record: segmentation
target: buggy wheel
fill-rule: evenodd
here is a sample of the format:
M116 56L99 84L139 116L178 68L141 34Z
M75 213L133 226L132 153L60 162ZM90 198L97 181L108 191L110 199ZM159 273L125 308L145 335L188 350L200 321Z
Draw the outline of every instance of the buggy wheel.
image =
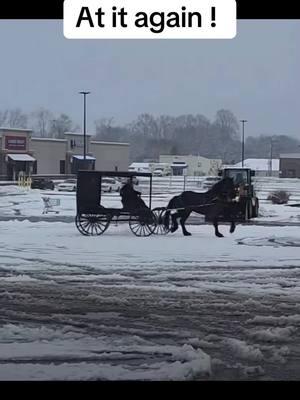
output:
M129 226L134 235L140 237L144 237L149 236L154 233L156 226L156 219L154 215L150 210L146 210L146 212L141 212L137 215L130 215L129 224Z
M152 210L156 220L156 225L153 233L157 235L165 235L169 233L170 231L170 229L164 225L164 218L166 210L165 208L156 208Z
M102 214L77 214L75 219L75 223L77 228L82 235L89 236L100 235L104 233L108 227L110 223L111 217L108 215Z

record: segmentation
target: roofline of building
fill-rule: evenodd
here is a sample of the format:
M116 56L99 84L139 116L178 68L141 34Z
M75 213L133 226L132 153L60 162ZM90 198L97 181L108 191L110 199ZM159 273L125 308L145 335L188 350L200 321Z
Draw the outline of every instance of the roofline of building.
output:
M190 157L201 158L209 160L213 160L222 161L222 159L220 158L210 158L200 155L195 155L191 154L187 155L173 155L167 154L163 154L158 157Z
M300 158L300 153L282 153L281 155L280 153L280 158Z
M84 136L83 132L65 132L64 135L70 136L72 135L75 136L73 135L78 136ZM89 137L93 136L93 135L89 133L84 134L87 136L91 136Z
M44 137L46 138L38 137L32 137L31 140L34 141L52 141L63 142L67 142L67 139L51 138Z
M103 145L108 145L125 146L130 146L130 144L129 143L115 142L111 142L95 141L91 141L90 144Z
M24 132L24 131L28 132L32 132L32 129L18 128L4 127L0 127L0 131L20 131Z
M244 162L248 160L266 160L270 161L270 158L266 157L264 158L250 158L244 159ZM279 158L272 157L274 158L272 158L273 162L275 160L279 160ZM241 160L240 162L242 162Z

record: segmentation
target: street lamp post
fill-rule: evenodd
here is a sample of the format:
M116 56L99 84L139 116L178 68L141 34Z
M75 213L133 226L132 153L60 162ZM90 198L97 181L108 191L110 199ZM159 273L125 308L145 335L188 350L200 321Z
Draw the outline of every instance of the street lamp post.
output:
M273 149L274 141L274 137L271 137L270 146L270 176L274 175L273 174L273 169L272 171L273 167L272 163L273 157ZM275 143L276 145L276 140Z
M245 140L244 133L244 126L247 121L247 120L244 119L239 121L242 122L242 167L244 167L244 144Z
M84 163L85 165L86 157L86 95L91 93L88 91L82 91L78 93L82 94L84 97L84 107L83 124L83 134L84 144L83 155Z

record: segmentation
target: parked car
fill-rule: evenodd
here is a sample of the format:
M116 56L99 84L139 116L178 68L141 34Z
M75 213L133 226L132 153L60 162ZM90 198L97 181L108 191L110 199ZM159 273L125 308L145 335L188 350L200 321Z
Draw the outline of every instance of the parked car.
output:
M159 177L168 176L172 175L172 169L170 165L171 164L165 163L159 163L153 166L153 170L152 175L155 176Z
M122 186L122 183L118 180L114 178L104 177L103 179L102 177L102 182L101 186L103 191L106 192L112 192L114 191L119 192Z
M221 180L222 179L218 176L208 176L210 177L206 177L202 183L202 189L208 190L211 189L214 184Z
M162 177L164 176L164 172L163 168L157 168L153 171L152 175L156 177Z
M33 178L31 184L31 189L51 190L55 190L54 189L55 186L53 181L45 178Z
M60 191L76 191L77 189L77 180L75 179L66 179L65 181L56 185L57 190Z
M129 167L128 170L130 172L148 173L151 173L151 168L149 167L143 166L145 167Z

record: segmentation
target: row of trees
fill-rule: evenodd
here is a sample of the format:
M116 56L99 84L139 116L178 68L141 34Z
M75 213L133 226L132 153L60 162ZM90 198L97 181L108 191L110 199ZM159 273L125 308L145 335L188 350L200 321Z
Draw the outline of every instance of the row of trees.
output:
M176 117L166 116L155 117L148 114L141 114L136 120L125 126L116 126L113 119L102 119L95 122L97 138L103 140L123 141L131 143L131 159L135 161L142 161L146 159L158 159L159 154L198 155L210 158L218 158L227 164L240 162L241 158L241 136L240 123L231 111L222 109L218 111L213 121L202 115L184 115ZM269 158L272 152L273 158L279 157L279 153L294 152L300 144L299 140L285 135L263 135L257 136L247 136L245 143L245 158Z
M72 120L68 115L63 113L57 116L47 109L41 108L33 112L28 115L23 113L21 109L17 108L10 110L0 111L0 126L6 127L17 128L32 129L34 136L43 137L48 137L63 138L65 132L79 131L80 127L78 125L74 124Z
M129 142L131 146L131 152L130 157L132 161L142 161L146 159L158 160L160 154L173 154L184 155L188 154L199 155L210 158L220 158L225 164L241 161L241 142L240 123L231 111L222 109L217 112L213 122L201 114L193 115L183 115L175 117L166 115L155 117L149 114L142 114L129 124L121 125L116 125L113 118L99 119L95 121L95 135L98 140L124 142ZM48 110L41 108L27 115L19 109L0 111L0 126L4 126L16 128L28 128L33 130L33 135L40 137L50 137L63 138L65 132L80 131L80 126L76 125L68 115L63 113L57 116ZM293 152L300 143L297 139L284 135L271 136L266 134L258 136L247 136L245 144L245 158L269 158L271 150L271 139L273 158L278 157L280 153Z

